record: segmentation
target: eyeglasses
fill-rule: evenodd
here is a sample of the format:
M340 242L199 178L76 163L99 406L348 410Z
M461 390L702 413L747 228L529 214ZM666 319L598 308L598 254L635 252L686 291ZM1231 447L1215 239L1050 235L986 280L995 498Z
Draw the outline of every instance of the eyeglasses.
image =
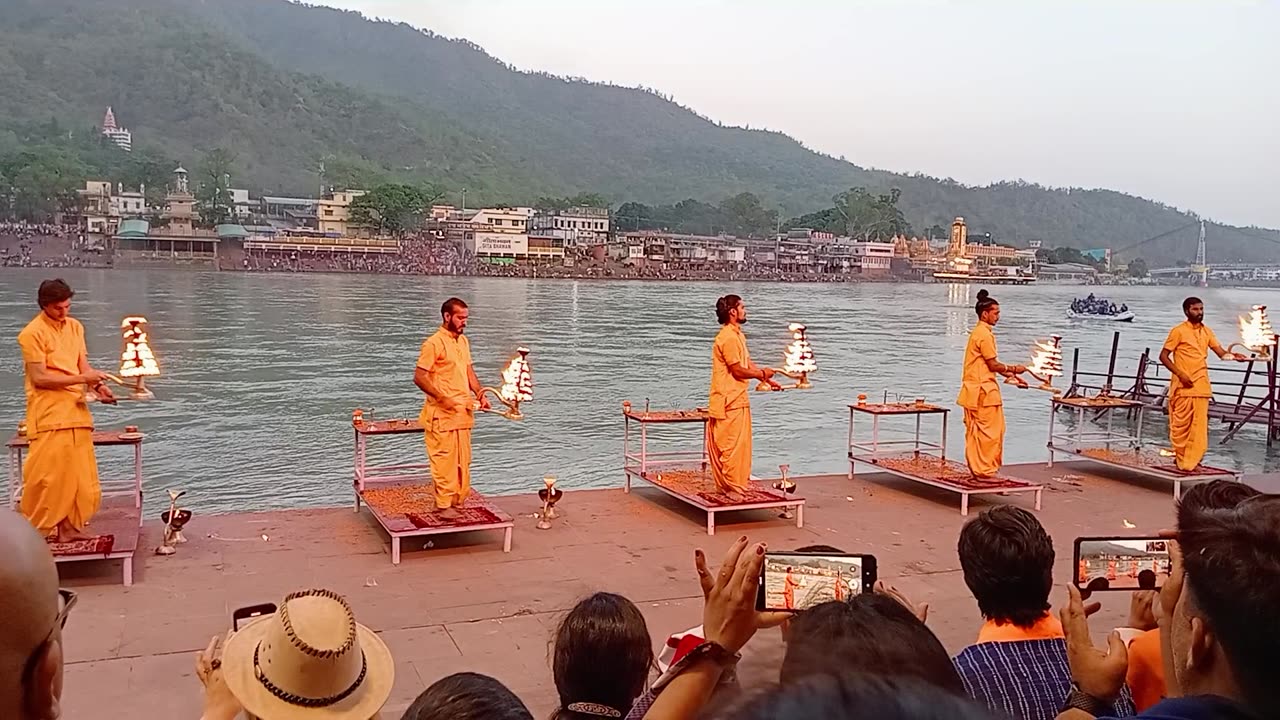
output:
M75 606L78 596L74 591L65 589L58 589L60 607L53 624L43 640L34 648L25 665L22 677L24 685L34 671L35 665L41 652L51 641L55 632L60 629L65 628L71 609Z

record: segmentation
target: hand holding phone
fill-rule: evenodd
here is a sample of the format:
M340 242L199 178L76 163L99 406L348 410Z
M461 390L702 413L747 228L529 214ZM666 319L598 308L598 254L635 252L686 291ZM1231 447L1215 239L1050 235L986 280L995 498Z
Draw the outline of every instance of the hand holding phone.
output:
M877 578L876 556L863 554L792 553L766 553L757 598L757 609L763 611L795 612L831 600L844 601L860 593L872 591Z
M1073 583L1079 590L1092 592L1125 590L1130 591L1160 589L1172 570L1168 538L1153 536L1149 537L1079 537L1075 542Z
M277 606L273 603L264 603L264 604L242 607L235 610L232 615L232 621L233 631L239 631L242 625L253 619L267 615L274 614L277 610Z

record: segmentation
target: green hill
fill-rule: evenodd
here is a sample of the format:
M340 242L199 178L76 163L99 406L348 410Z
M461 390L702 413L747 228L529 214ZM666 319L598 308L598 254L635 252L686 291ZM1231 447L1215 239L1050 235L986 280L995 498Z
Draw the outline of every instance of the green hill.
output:
M413 180L429 180L454 191L466 187L470 202L528 202L537 197L597 191L613 202L671 203L688 197L712 202L750 191L789 217L831 206L831 196L855 186L902 189L900 205L915 228L948 224L955 215L964 215L972 229L1011 243L1041 238L1047 245L1122 248L1189 224L1195 217L1154 202L1111 191L1049 189L1021 182L974 188L934 178L870 170L820 154L779 133L722 126L652 92L516 71L466 41L449 40L406 25L366 20L359 14L274 0L0 0L0 150L31 141L29 127L50 120L85 133L109 104L134 135L136 146L193 164L199 151L228 146L237 154L237 183L258 191L308 193L320 187L319 164ZM1213 259L1267 260L1279 256L1280 232L1214 226L1209 230ZM1187 229L1131 251L1160 263L1193 258L1196 230Z

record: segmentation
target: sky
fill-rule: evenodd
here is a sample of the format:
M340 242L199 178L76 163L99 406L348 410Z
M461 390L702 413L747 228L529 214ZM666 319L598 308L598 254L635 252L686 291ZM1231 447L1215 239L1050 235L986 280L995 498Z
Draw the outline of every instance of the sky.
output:
M1280 0L627 0L321 0L321 2L471 40L494 56L520 68L655 89L704 115L728 124L783 131L809 146L863 166L948 177L970 184L1019 179L1053 186L1104 187L1144 196L1227 223L1280 227Z

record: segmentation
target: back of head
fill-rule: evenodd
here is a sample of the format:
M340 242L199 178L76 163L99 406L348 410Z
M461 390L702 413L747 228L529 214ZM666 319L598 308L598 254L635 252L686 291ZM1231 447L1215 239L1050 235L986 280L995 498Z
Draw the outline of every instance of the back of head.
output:
M1187 577L1183 603L1189 597L1198 614L1203 617L1226 657L1245 702L1259 717L1280 717L1280 685L1275 682L1276 667L1280 667L1280 495L1260 495L1228 508L1199 507L1183 502L1178 507L1178 535Z
M860 594L847 601L828 601L800 612L790 621L789 636L780 674L780 682L786 685L816 674L857 672L876 675L914 677L957 695L965 695L962 682L944 647L928 627L892 597L875 594Z
M0 509L0 547L5 548L0 560L0 616L5 619L0 625L0 717L23 717L24 692L33 688L23 686L23 675L33 654L39 650L51 631L58 613L58 575L52 555L46 543L24 517L7 509ZM55 663L60 665L60 653Z
M731 311L738 307L741 302L741 297L735 294L731 294L718 298L716 306L716 313L718 322L723 325L729 322L729 315Z
M1216 480L1205 483L1195 484L1184 492L1178 501L1178 505L1199 509L1226 509L1233 508L1245 501L1262 494L1257 490L1244 483L1226 480Z
M643 616L635 605L620 595L600 592L583 599L566 616L557 629L553 652L553 673L560 704L556 718L592 717L573 708L577 705L605 706L626 715L636 698L643 693L650 671L655 665L651 640Z
M1048 600L1053 584L1052 575L1055 553L1051 539L1035 516L1026 510L1011 506L999 506L984 512L966 524L959 535L958 552L966 584L974 596L984 617L999 623L1010 622L1019 627L1030 627L1043 617L1051 607Z
M968 700L912 678L892 678L855 674L826 674L811 676L789 684L746 697L733 707L717 715L721 720L863 720L995 720L992 713Z
M502 683L490 676L467 672L454 674L439 680L422 692L404 714L400 720L532 720L532 715L523 703Z

